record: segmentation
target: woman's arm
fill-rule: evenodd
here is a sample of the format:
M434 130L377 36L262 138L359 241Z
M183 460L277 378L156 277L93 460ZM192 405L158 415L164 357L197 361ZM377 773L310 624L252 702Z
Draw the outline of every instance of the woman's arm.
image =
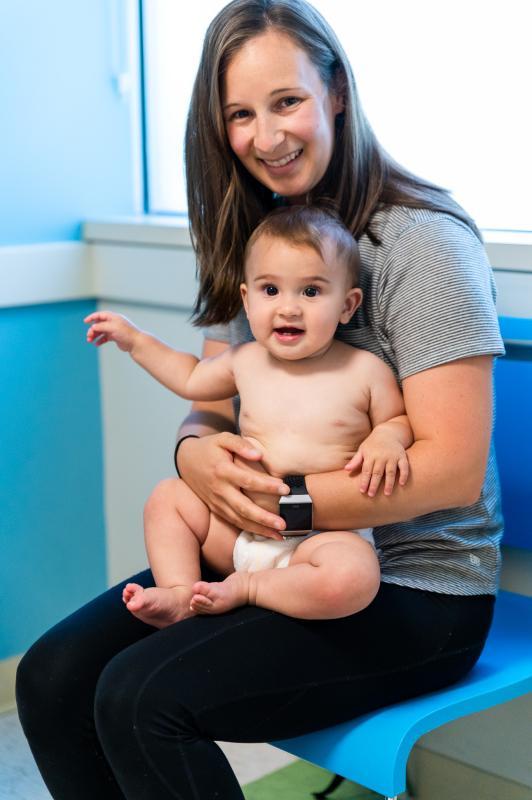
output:
M241 528L273 538L281 538L275 527L284 528L284 522L279 516L256 505L240 490L271 495L275 500L281 493L282 481L256 469L245 467L240 459L255 462L260 462L261 454L251 448L248 441L235 434L236 430L232 399L213 402L195 402L179 430L178 439L191 434L201 437L187 439L180 445L177 460L179 473L194 492L216 513ZM228 347L228 343L206 339L201 358L208 358L223 353ZM234 461L235 456L239 456L238 463ZM277 508L278 498L273 505Z
M314 502L314 523L318 529L341 529L366 527L402 521L441 509L471 505L478 499L484 479L492 427L492 356L478 356L459 360L429 369L406 378L403 382L403 393L407 415L414 433L414 443L408 451L410 477L406 485L397 487L391 496L384 496L382 489L372 499L360 492L360 475L350 475L344 471L307 476L307 485Z

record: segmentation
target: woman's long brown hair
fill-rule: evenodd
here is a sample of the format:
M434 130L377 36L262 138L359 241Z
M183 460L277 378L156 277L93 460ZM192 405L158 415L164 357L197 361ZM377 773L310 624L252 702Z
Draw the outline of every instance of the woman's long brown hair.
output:
M395 204L446 212L466 223L480 236L473 222L443 189L408 172L390 158L380 146L362 110L350 64L333 30L315 9L304 0L232 0L214 19L207 30L188 115L185 142L186 175L190 229L198 264L199 290L194 311L194 325L205 326L228 322L235 317L241 306L239 288L243 275L243 255L248 238L264 216L280 202L273 193L249 174L231 150L226 134L222 106L223 78L231 58L251 38L272 29L287 35L305 52L330 91L343 97L345 110L336 119L335 144L331 160L323 179L307 194L307 203L332 207L357 240L364 232L376 241L370 225L372 215L381 207Z

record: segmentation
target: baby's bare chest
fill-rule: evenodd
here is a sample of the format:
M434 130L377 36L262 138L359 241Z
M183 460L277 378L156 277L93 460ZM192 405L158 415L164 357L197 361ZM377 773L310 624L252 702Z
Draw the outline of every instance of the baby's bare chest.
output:
M352 434L353 429L366 424L369 399L367 389L348 376L326 371L319 371L314 374L301 374L278 373L274 370L263 369L240 377L238 383L241 402L240 425L243 430L249 425L268 431L309 434L315 426L326 427L336 432L341 437L343 431Z

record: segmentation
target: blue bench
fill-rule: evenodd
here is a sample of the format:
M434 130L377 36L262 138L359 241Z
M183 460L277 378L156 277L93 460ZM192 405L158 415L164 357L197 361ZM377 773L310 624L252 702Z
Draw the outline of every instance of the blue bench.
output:
M446 689L378 710L346 723L303 736L271 743L279 748L369 788L390 800L406 790L406 766L410 751L420 736L452 720L516 698L532 690L532 598L500 590L497 598L493 625L482 655L472 672L463 680ZM500 473L505 524L504 544L532 550L532 477L530 463L532 451L532 320L502 317L500 323L508 354L496 364L496 410L495 439Z

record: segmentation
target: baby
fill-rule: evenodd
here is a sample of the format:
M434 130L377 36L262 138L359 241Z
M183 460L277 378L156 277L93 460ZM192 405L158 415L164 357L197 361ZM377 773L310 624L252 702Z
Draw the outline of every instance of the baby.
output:
M345 469L351 472L364 464L374 470L367 494L374 495L384 474L384 493L391 494L398 474L401 486L405 484L409 470L406 451L413 439L399 387L390 368L377 356L334 339L337 326L350 320L363 298L357 284L359 260L357 242L336 217L313 207L288 207L271 212L250 236L245 255L245 280L239 289L255 341L228 348L219 355L204 360L175 351L119 314L103 311L88 315L87 340L99 346L112 340L161 383L180 396L192 400L215 401L240 395L239 431L263 457L255 467L280 478ZM278 540L245 533L210 511L185 482L177 478L161 482L148 502L145 529L146 547L157 587L126 586L123 597L129 611L159 629L194 614L221 613L239 605L253 604L303 619L340 618L366 608L378 591L381 571L370 531L312 531ZM200 580L200 552L207 564L226 579L210 583Z

